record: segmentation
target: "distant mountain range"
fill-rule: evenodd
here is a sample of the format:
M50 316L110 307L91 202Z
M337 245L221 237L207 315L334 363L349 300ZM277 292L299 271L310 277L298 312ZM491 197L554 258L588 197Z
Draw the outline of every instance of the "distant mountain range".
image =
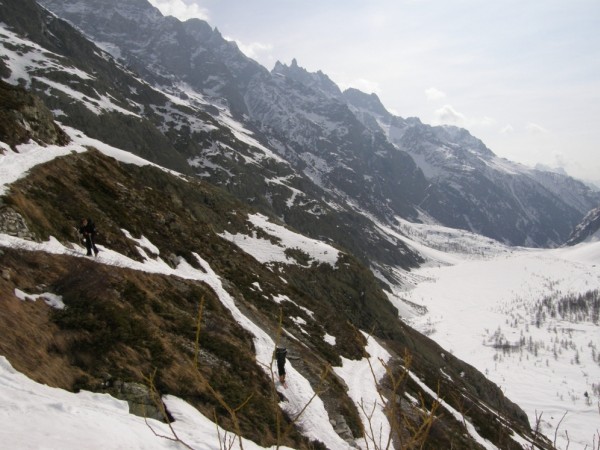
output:
M170 91L177 97L202 96L195 106L219 121L219 108L224 108L251 132L256 140L284 159L292 177L285 181L305 194L304 201L292 205L276 200L273 183L252 194L256 201L267 201L277 215L307 233L311 229L305 226L307 205L313 202L336 203L336 209L366 211L385 222L393 222L395 215L417 221L434 220L444 225L473 231L513 245L552 247L562 244L587 212L600 204L600 193L565 175L530 169L497 157L480 141L463 129L447 126L431 127L414 118L405 119L389 114L375 95L368 95L353 89L343 92L322 72L309 73L293 61L290 66L278 62L271 72L246 56L206 22L196 19L181 22L173 17L164 17L146 1L105 1L100 9L91 1L41 0L41 4L72 23L127 67L131 68L153 86ZM214 151L219 144L214 132L209 133L188 123L184 127L165 109L148 98L141 116L152 119L179 154L194 162L193 170L215 183L224 183L223 176L233 170L248 172L236 162L214 161L222 156ZM120 92L121 97L140 103L130 89ZM141 147L128 145L131 151L143 153Z

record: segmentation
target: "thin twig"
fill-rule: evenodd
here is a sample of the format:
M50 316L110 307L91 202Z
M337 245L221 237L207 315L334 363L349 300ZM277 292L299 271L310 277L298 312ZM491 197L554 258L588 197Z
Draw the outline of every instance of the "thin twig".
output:
M199 362L200 343L199 345L200 339L201 323L203 312L205 300L205 296L202 296L199 307L198 312L196 331L195 342L194 363L194 367L197 371Z
M553 446L556 447L557 437L560 425L566 416L568 411L565 411L565 412L560 420L557 425L555 430Z

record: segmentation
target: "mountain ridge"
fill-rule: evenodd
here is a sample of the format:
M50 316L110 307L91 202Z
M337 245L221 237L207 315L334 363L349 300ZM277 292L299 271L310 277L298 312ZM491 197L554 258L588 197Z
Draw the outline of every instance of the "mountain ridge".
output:
M44 4L59 11L68 19L80 26L86 25L89 33L104 41L112 39L112 44L124 46L149 65L161 60L174 77L186 80L210 97L224 99L235 117L259 132L256 137L265 145L269 146L322 187L345 197L344 202L369 211L385 221L390 221L396 215L418 221L420 210L445 225L471 230L515 245L554 246L562 244L579 221L597 202L600 196L582 185L572 186L571 181L560 178L552 190L533 176L512 173L498 167L506 164L480 164L477 157L491 158L493 154L483 143L465 130L449 127L430 127L415 119L396 118L382 129L373 118L366 119L367 112L360 113L323 72L309 73L294 60L290 66L278 62L271 72L244 56L236 46L235 50L214 32L196 40L193 48L187 38L177 39L177 34L170 35L171 41L160 38L160 33L144 28L155 44L152 48L135 44L136 40L119 40L111 36L110 23L102 21L103 28L99 32L93 15L69 14L67 9L62 9L63 0L44 0ZM192 80L189 69L168 62L174 57L160 49L167 48L184 60L194 59L196 47L204 49L220 64L205 61ZM487 175L474 178L470 172L458 171L461 162L488 171ZM452 179L442 182L419 173L428 170ZM444 154L457 158L453 168L443 167ZM203 84L203 80L224 83L218 89ZM171 17L167 26L185 30L186 22L177 26ZM574 189L581 200L574 204L568 194ZM346 155L333 162L328 154ZM361 180L361 184L347 182L349 178ZM511 212L501 205L510 205Z
M382 114L382 103L369 103L365 94L353 91L350 98L361 113L361 121L385 132L395 145L407 151L415 160L429 181L438 186L438 197L431 200L427 212L442 223L452 227L470 230L505 242L519 245L556 247L564 242L565 236L578 222L582 214L587 213L598 201L597 195L583 183L568 176L531 169L498 157L480 140L472 136L467 130L452 126L429 126L415 120L407 121L388 113ZM437 208L436 203L442 201L460 205L457 212ZM547 223L558 224L560 215L568 218L568 223L563 223L553 231L548 228ZM502 218L502 222L496 223L496 218Z
M211 105L201 94L173 86L165 92L154 88L114 62L93 46L84 61L67 60L70 65L88 69L90 74L65 68L59 75L55 68L59 63L41 63L33 68L35 76L22 71L20 57L16 52L9 60L9 68L42 97L51 110L58 112L60 120L67 125L81 129L90 136L184 173L193 172L263 209L266 213L286 217L290 224L313 236L327 236L350 248L362 259L380 260L379 264L408 266L417 264L418 258L399 241L391 243L379 233L369 221L353 210L343 205L338 195L311 184L308 179L259 142L256 135L237 121L219 105ZM49 16L42 21L56 35L65 34L67 54L79 55L78 50L70 48L82 38L69 36L63 29L64 25L54 16ZM0 6L6 18L27 16L34 3L27 1L18 5L17 15L6 5ZM41 51L21 43L23 53ZM40 43L47 43L47 38L40 36ZM41 76L51 68L51 73Z
M572 246L584 242L589 242L597 240L600 238L600 206L599 206L588 213L577 227L573 231L571 235L565 244L567 246Z

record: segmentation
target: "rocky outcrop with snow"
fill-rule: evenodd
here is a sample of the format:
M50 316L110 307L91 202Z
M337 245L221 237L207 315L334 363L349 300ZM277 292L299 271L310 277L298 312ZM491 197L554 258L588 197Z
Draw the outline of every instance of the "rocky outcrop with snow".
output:
M577 225L566 242L566 245L575 245L584 242L590 242L600 240L600 206L591 210L584 218L581 223Z

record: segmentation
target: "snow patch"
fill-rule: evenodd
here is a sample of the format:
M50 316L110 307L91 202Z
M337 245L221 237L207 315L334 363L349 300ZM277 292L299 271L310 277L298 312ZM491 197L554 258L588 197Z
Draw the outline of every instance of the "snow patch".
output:
M75 393L37 383L16 371L4 356L0 356L0 420L6 426L0 433L3 448L12 449L28 448L43 449L79 450L83 447L92 449L171 450L181 447L172 441L155 435L153 431L164 436L172 436L167 424L130 414L127 402L116 399L107 394L97 394L86 391ZM224 444L219 440L228 433L180 398L165 395L164 400L169 411L175 419L172 426L181 439L194 447L209 450L220 450ZM243 439L243 447L252 450L263 449L252 441Z
M61 296L51 293L46 292L41 294L29 294L19 289L15 288L14 293L17 298L23 301L35 301L41 298L47 305L53 308L61 310L65 308L65 305L62 300Z
M391 426L384 412L385 402L380 396L378 385L386 373L385 364L392 357L374 338L363 332L367 340L366 350L369 356L357 361L342 357L342 367L334 367L334 372L343 379L348 387L348 394L355 404L357 408L365 430L365 437L357 441L362 449L378 448L386 448L391 431Z
M224 232L219 236L230 241L262 263L277 262L289 264L299 264L296 260L285 254L286 250L297 249L307 254L310 260L335 266L339 256L339 251L326 243L303 236L284 227L271 222L264 216L260 214L253 214L248 219L252 224L274 238L277 244L268 239L256 237L256 233L248 235L238 233L234 235L228 232Z
M122 228L121 230L127 238L137 243L138 245L138 250L144 249L148 250L151 254L156 256L160 255L160 250L151 242L144 236L142 235L140 239L137 239L132 236L130 232ZM142 256L147 258L147 255L142 251Z

